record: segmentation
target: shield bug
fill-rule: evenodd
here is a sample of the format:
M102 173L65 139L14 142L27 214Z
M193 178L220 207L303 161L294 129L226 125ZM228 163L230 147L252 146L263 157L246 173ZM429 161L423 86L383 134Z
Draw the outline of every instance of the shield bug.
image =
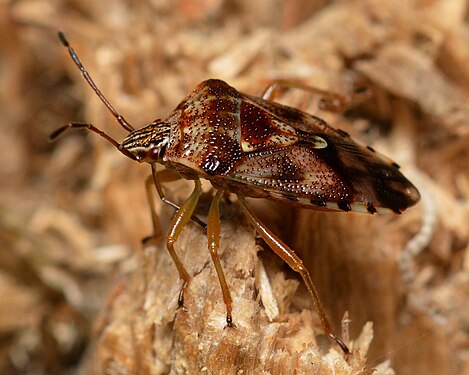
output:
M220 234L219 203L225 191L236 194L241 208L248 220L271 249L302 277L311 296L326 334L338 343L344 352L348 352L347 346L334 333L325 314L317 292L309 273L298 256L266 226L256 217L246 204L245 197L265 198L295 206L318 210L373 213L399 213L418 202L420 196L418 191L401 173L397 164L368 147L362 146L353 141L346 132L333 128L320 118L290 107L276 103L273 99L278 88L283 86L300 88L323 96L323 106L329 109L341 108L346 104L340 96L298 84L280 81L268 87L261 98L239 92L223 81L213 79L202 82L186 97L166 119L158 119L136 131L111 105L97 87L63 34L58 36L85 79L121 126L130 133L121 144L91 124L83 123L71 123L58 129L50 137L52 141L69 128L83 128L99 134L132 160L150 163L152 173L147 183L147 192L151 201L151 186L153 182L161 200L177 209L166 238L166 246L175 264L182 283L178 301L180 307L184 306L184 294L191 278L176 253L173 245L190 218L204 225L201 221L192 215L202 192L200 178L208 179L216 191L209 211L207 226L208 246L219 280L226 309L227 326L233 326L231 297L218 254ZM177 173L180 177L194 181L195 187L188 199L179 206L165 198L156 164L162 164L166 169ZM156 214L152 211L153 225L156 230Z

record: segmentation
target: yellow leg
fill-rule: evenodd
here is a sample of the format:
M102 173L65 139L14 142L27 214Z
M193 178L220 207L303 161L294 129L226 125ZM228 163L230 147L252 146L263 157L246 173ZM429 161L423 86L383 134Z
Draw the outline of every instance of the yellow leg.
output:
M289 89L293 88L303 90L320 97L319 108L327 111L340 113L345 111L349 107L358 103L369 97L369 92L360 92L351 96L344 96L331 92L306 85L299 82L286 80L276 80L269 85L264 91L262 95L263 100L274 101L276 97L282 89Z
M156 188L159 196L161 200L165 203L178 210L181 208L178 205L172 202L165 198L164 193L161 186L161 182L169 182L174 181L180 178L180 176L165 169L166 170L157 171L154 165L152 165L152 175L148 176L146 180L146 193L152 221L152 225L153 233L149 236L144 238L142 242L145 244L147 244L160 238L162 231L155 205L154 203L155 201L154 193L152 188L153 184Z
M179 211L180 206L167 199L161 186L161 182L169 182L174 181L181 178L178 175L167 170L157 171L155 164L151 164L152 172L151 176L154 184L156 188L158 194L160 198L164 203L169 205ZM198 218L196 216L192 216L191 219L200 225L204 228L206 228L206 224ZM154 207L152 203L149 208Z
M226 320L228 328L233 326L232 317L232 301L218 254L220 239L220 228L219 207L219 203L224 193L223 190L218 190L211 204L208 219L208 224L207 231L209 251L216 270L222 291L224 301L226 308Z
M200 180L195 180L195 187L189 198L184 202L173 218L167 237L166 242L167 248L175 264L179 274L179 276L183 283L179 294L178 303L178 307L184 307L184 294L190 280L190 277L176 253L174 249L174 244L177 240L184 227L191 218L200 196L202 192Z
M317 291L313 283L310 275L308 271L304 266L301 259L295 254L295 252L284 243L262 223L256 218L246 205L243 197L238 196L242 209L259 234L274 252L289 265L292 269L300 274L303 279L308 290L313 300L314 305L322 324L325 334L336 342L346 354L349 353L349 349L343 341L335 335L326 316Z
M152 176L148 176L146 180L146 191L148 204L150 209L153 231L152 235L148 236L141 241L145 244L158 238L159 238L162 232L161 226L158 217L154 203L154 197L152 191L153 184L153 180Z
M161 185L162 177L162 173L167 171L165 170L159 172L156 170L156 166L155 164L151 164L153 181L157 191L160 198L164 203L169 205L179 211L180 207L166 198L163 190ZM176 178L174 179L168 179L167 182L176 180Z

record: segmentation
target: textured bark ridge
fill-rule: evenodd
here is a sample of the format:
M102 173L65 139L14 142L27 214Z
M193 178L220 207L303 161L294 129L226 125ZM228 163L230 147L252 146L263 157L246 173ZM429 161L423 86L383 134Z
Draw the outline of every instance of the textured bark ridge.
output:
M329 340L321 340L321 348L316 342L315 337L321 330L314 312L307 308L300 311L292 306L292 298L299 284L295 279L285 279L285 273L279 270L279 264L267 254L258 258L258 251L262 249L256 243L253 230L246 226L240 218L232 215L222 221L222 233L220 254L233 300L233 316L235 327L231 328L226 327L225 310L217 277L208 252L206 237L203 230L195 224L190 223L179 239L176 248L179 255L192 276L185 303L187 310L177 309L177 296L181 284L174 266L163 244L147 247L139 257L142 264L130 274L109 304L98 348L99 364L106 373L126 373L131 374L154 373L193 374L199 373L216 374L256 373L287 374L295 373L353 374L374 368L366 366L366 354L373 335L371 325L366 325L360 338L352 346L354 352L347 360L338 347L327 349L330 344ZM388 368L384 363L377 373L386 375ZM300 292L302 298L307 300L309 296ZM234 206L231 211L238 212Z

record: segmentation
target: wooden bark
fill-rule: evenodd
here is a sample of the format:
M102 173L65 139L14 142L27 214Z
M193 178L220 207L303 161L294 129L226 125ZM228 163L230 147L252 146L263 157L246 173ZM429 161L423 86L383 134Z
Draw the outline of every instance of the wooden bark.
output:
M373 335L371 325L367 325L356 343L349 343L355 352L348 358L323 336L319 347L315 335L321 335L321 328L306 293L300 293L304 305L309 307L300 309L292 308L292 297L299 285L288 270L282 271L283 267L256 243L253 230L248 227L238 215L239 208L233 205L230 209L224 208L220 254L233 301L234 328L226 327L225 309L218 280L208 252L206 236L198 225L190 223L177 242L176 250L192 277L186 300L187 311L177 308L177 297L181 283L174 266L163 244L145 248L139 257L138 267L129 275L121 289L113 298L105 312L104 323L98 345L98 365L104 373L126 373L130 374L151 373L193 374L200 373L212 374L259 373L281 374L302 373L341 374L371 373L372 367L366 366L366 354ZM393 373L385 363L374 373L387 374Z

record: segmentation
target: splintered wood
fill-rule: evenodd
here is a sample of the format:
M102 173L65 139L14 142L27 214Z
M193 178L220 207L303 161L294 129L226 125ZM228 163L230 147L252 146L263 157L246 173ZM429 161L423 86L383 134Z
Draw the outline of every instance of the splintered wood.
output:
M469 289L469 33L467 0L255 1L206 0L195 6L189 1L114 1L112 7L99 2L27 0L0 5L1 40L0 97L1 130L0 205L0 290L4 303L0 310L0 373L93 374L468 374ZM352 354L347 357L327 340L301 279L269 251L245 220L234 196L222 201L220 257L233 300L233 329L226 328L225 308L203 228L190 222L176 243L176 250L192 279L186 294L186 311L176 308L181 281L165 247L165 234L175 210L156 201L162 234L159 243L143 246L140 240L152 232L144 184L150 168L128 161L97 137L69 134L54 145L46 142L50 132L72 120L92 123L121 141L125 136L83 80L55 38L60 29L72 39L82 61L111 103L137 128L158 118L165 118L196 84L208 78L221 78L242 92L257 95L274 79L288 79L347 95L363 84L374 94L342 115L318 110L318 99L292 89L281 93L277 100L320 117L395 160L422 194L422 203L399 216L322 213L292 208L257 199L248 203L272 231L299 253L312 275L335 331L341 332L341 319L347 310L349 322L342 323ZM194 184L179 180L163 186L168 197L179 204L188 197ZM212 195L206 183L196 214L206 221Z
M156 368L165 374L169 369L176 373L211 373L216 374L235 373L241 369L247 373L289 373L354 374L359 373L366 368L366 354L373 336L371 325L365 327L361 335L353 345L353 355L347 359L339 351L331 350L326 356L317 350L314 334L319 327L311 311L283 312L281 317L271 319L265 307L272 303L269 296L261 297L258 291L266 286L260 287L258 247L250 229L243 225L239 218L233 217L224 228L221 240L221 256L225 264L227 280L231 288L234 307L235 330L227 328L218 282L206 250L207 243L202 230L193 224L179 240L177 249L182 261L194 272L186 300L187 313L177 309L176 296L180 288L177 274L165 272L172 266L172 259L158 248L151 247L144 250L141 273L127 284L127 288L115 297L110 309L106 311L109 321L101 337L100 363L108 370L119 368L122 373L150 373ZM276 301L284 301L291 290L278 283L267 287L272 288ZM379 374L389 374L389 365L382 364ZM139 355L129 356L129 350ZM286 310L282 305L280 311Z

